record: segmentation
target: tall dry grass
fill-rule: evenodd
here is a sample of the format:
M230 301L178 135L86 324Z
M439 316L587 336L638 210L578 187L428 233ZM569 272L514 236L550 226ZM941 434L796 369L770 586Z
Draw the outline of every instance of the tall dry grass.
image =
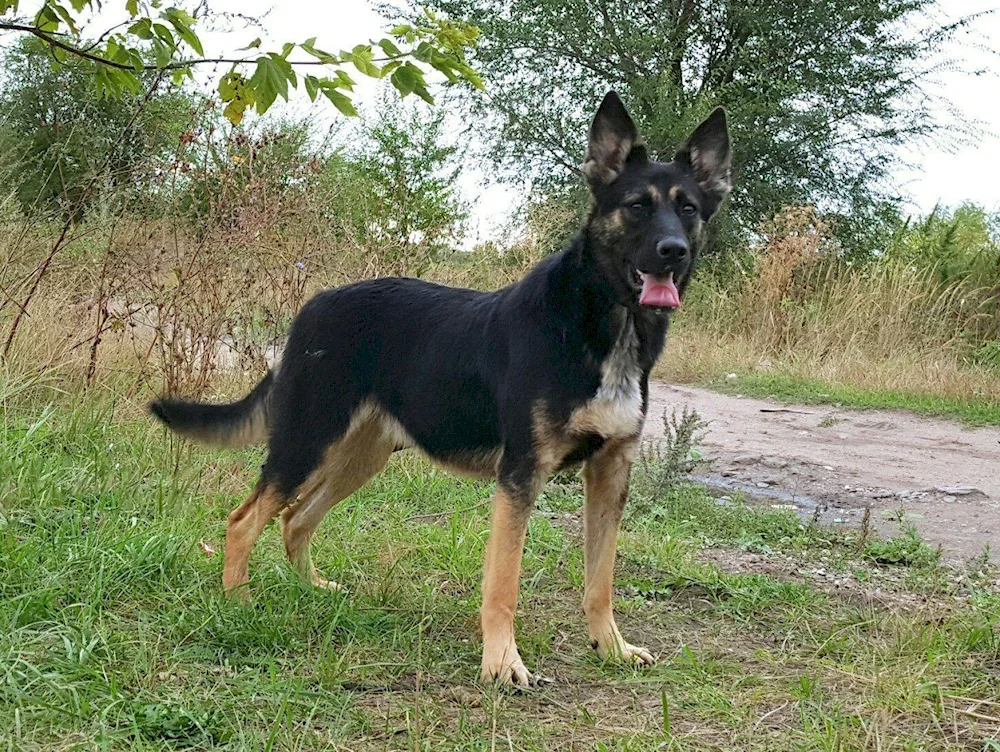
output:
M995 337L1000 327L996 290L973 279L956 278L944 285L935 266L918 267L888 256L855 265L841 258L830 229L808 206L788 209L765 227L762 242L747 255L734 274L722 282L708 274L695 282L672 333L671 345L656 371L661 377L682 382L720 376L732 371L777 371L793 376L863 387L1000 399L1000 371L973 363L974 349Z

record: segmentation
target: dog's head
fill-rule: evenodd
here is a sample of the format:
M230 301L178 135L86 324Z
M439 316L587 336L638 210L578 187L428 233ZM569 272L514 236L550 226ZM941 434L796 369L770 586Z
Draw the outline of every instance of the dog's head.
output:
M602 272L623 304L669 310L679 307L682 294L692 274L704 225L715 213L731 189L731 151L725 112L719 107L699 125L669 163L652 160L638 138L636 127L616 92L607 93L591 125L586 159L582 167L594 198L594 207L586 229Z

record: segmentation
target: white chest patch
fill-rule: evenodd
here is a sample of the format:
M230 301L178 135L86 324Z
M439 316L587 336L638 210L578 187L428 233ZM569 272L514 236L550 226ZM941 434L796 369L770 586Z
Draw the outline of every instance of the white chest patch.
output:
M569 422L569 429L583 433L596 433L607 438L632 436L639 431L643 423L642 400L640 385L641 370L638 364L638 339L631 321L625 323L617 341L601 367L602 378L596 395L574 411Z

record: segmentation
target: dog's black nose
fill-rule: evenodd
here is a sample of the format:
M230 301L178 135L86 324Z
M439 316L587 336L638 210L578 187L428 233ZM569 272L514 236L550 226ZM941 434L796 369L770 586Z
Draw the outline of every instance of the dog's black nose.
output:
M669 262L678 262L682 260L688 252L688 244L681 239L673 238L671 239L662 240L657 244L656 251L660 257Z

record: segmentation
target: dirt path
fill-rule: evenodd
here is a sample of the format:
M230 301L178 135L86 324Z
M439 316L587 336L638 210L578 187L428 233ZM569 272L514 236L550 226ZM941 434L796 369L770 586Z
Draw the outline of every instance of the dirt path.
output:
M928 541L941 545L948 560L977 556L988 543L996 560L1000 552L1000 427L968 428L950 420L920 417L902 411L852 410L828 406L788 406L766 400L723 395L703 389L653 383L646 434L650 439L663 434L662 414L689 405L709 424L701 447L707 461L697 478L720 493L741 490L764 502L794 506L809 517L819 509L820 519L837 524L859 524L866 507L872 506L872 519L884 536L897 532L900 509Z

